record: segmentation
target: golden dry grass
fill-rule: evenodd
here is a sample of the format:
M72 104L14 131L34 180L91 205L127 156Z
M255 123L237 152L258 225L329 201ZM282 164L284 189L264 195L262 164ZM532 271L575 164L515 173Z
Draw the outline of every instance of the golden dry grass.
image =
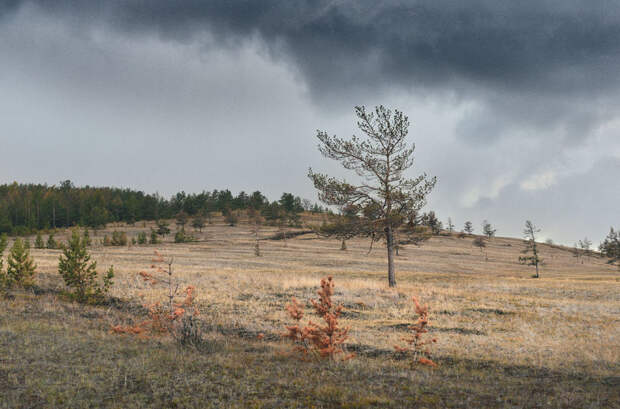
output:
M119 398L120 389L106 392L115 397L103 406L115 407L164 405L172 402L172 395L182 400L176 406L253 407L438 407L612 407L619 404L620 342L620 273L597 257L587 257L582 264L562 247L541 245L544 261L540 279L532 279L532 268L516 263L523 244L519 239L497 238L488 243L488 262L471 243L473 238L435 237L420 247L406 246L397 258L397 289L387 288L384 248L379 245L368 255L368 241L350 240L347 251L340 251L340 243L308 234L284 241L261 240L262 257L254 256L252 231L246 226L229 227L218 221L204 230L197 243L117 247L92 246L92 253L102 270L112 263L117 273L111 295L129 303L159 300L164 292L147 288L136 273L149 267L155 249L174 259L174 275L184 283L194 285L208 337L219 347L210 352L188 351L181 352L165 342L130 340L106 333L110 325L134 320L140 309L78 306L59 302L53 292L37 296L26 293L2 302L4 313L0 314L0 347L7 348L0 355L12 367L38 361L68 382L90 383L93 393L71 402L82 406L106 391L87 367L76 381L72 375L70 359L43 353L59 342L88 361L119 383L123 376L119 364L149 385L148 400L139 387L127 397ZM336 283L335 300L347 306L342 323L352 328L349 349L359 353L356 361L339 365L301 364L279 354L288 347L279 337L289 320L283 308L292 295L304 301L314 296L321 276L332 275ZM406 361L399 360L393 350L414 318L412 294L431 305L432 335L438 339L434 355L440 366L438 370L411 369ZM59 250L31 250L39 266L40 287L60 290L63 285L56 272ZM160 396L151 389L168 377L167 366L187 383L177 391ZM40 393L28 393L57 407L49 395L65 393L62 387L50 387L44 382ZM219 371L229 373L229 389L197 387L203 382L214 383ZM150 227L141 223L133 227L117 226L132 236ZM127 354L143 361L139 364L123 364L116 354ZM18 403L26 392L19 388L8 391L13 403ZM262 238L277 233L277 228L263 227ZM39 349L14 344L36 342L31 337L38 338ZM18 371L4 384L13 386ZM217 404L204 403L204 396L212 397ZM93 239L97 242L107 232L99 232ZM265 333L264 341L255 340L258 333ZM280 394L271 397L265 390ZM198 361L204 368L194 368Z

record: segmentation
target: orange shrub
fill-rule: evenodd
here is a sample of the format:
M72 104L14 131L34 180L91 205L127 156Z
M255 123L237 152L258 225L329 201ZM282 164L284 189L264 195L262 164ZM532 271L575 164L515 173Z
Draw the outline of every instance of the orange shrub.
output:
M156 335L170 334L174 338L182 343L189 337L195 340L199 337L197 330L195 319L199 314L198 310L194 307L195 287L187 286L183 291L179 291L180 284L174 280L172 276L173 272L172 268L173 260L165 260L160 253L156 252L150 272L141 270L138 274L144 282L152 286L161 285L168 289L167 301L163 304L160 302L144 305L147 310L149 319L143 321L133 326L112 326L111 331L118 334L130 334L145 337ZM192 309L191 314L187 312Z
M416 313L418 316L418 321L413 325L408 328L413 332L410 336L401 338L409 345L402 347L395 345L394 347L397 352L406 353L412 353L415 364L420 364L432 367L436 367L438 365L430 359L430 347L438 340L434 339L429 339L424 335L429 332L427 328L430 324L428 317L429 308L426 304L422 306L414 295L412 299L414 303Z
M324 322L323 326L310 321L301 328L300 322L304 315L302 305L293 297L290 303L286 305L286 311L298 324L286 327L287 332L281 336L291 340L295 345L294 350L300 353L304 360L311 358L325 358L336 360L339 356L343 361L352 358L355 354L346 354L343 346L348 338L349 328L343 328L339 326L338 321L343 309L342 305L334 305L331 299L335 285L331 276L321 280L321 288L318 292L319 300L310 300L316 313Z

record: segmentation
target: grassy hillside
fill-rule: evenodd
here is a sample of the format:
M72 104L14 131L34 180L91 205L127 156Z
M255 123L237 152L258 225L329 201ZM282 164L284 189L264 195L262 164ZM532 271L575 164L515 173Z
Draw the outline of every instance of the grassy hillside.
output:
M488 244L488 262L468 237L436 236L420 247L404 246L396 260L398 289L387 288L384 248L378 244L369 255L367 240L350 240L347 251L340 251L340 243L306 234L284 241L261 240L262 257L253 256L253 236L248 226L229 227L219 221L197 234L197 243L115 247L92 246L91 252L102 270L112 263L118 273L112 291L115 302L97 308L64 302L57 294L64 287L56 271L59 250L31 250L39 266L38 291L18 291L0 302L0 387L3 397L0 407L315 407L319 408L404 407L617 407L620 403L620 274L596 256L578 261L567 249L541 244L541 255L545 260L540 279L531 279L532 268L517 263L523 244L519 239L495 238ZM155 249L174 259L174 273L182 282L195 286L207 343L202 350L180 348L167 338L145 340L110 334L111 325L139 321L146 314L140 303L160 300L164 290L153 290L137 279L137 272L149 267ZM346 306L342 321L351 328L348 350L358 354L354 360L336 364L299 361L287 355L290 346L279 338L290 321L283 308L292 295L303 301L316 296L319 279L332 274L336 283L335 300ZM411 368L410 361L393 352L415 316L411 299L413 294L431 306L431 334L438 339L434 353L439 368ZM115 227L134 235L151 227L141 224L131 227ZM263 227L262 238L276 234L277 228ZM108 232L100 231L93 239L96 243Z

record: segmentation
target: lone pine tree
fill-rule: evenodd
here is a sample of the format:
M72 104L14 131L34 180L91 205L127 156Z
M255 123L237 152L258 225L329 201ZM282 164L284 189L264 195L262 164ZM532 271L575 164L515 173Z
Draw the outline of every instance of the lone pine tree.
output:
M424 174L412 179L406 178L405 172L413 166L413 153L416 145L409 145L406 140L410 123L406 115L397 110L392 111L380 105L370 113L361 105L354 109L358 119L357 126L367 136L363 139L353 135L351 139L342 139L335 136L331 137L324 131L317 131L317 137L320 141L319 150L325 157L340 162L344 168L355 172L362 180L358 185L342 181L324 174L314 173L311 168L308 175L319 192L319 199L328 205L345 206L354 206L362 210L367 207L373 207L375 216L373 222L383 227L387 250L389 287L396 286L394 263L394 229L402 219L411 213L420 210L426 203L426 197L432 190L437 180Z
M536 233L540 232L540 229L535 226L531 221L527 220L525 223L525 228L523 232L526 246L522 253L526 255L519 257L519 261L524 264L535 266L536 271L535 278L539 278L539 265L543 262L539 255L536 239Z

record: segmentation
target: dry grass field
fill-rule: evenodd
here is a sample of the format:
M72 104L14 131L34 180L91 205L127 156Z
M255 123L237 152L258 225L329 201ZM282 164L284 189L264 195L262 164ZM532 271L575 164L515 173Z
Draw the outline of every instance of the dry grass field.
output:
M0 407L83 407L344 408L386 407L401 408L620 408L620 273L595 255L579 262L565 247L540 245L544 261L540 279L531 279L534 269L517 263L522 240L496 237L488 243L488 262L468 237L438 236L420 246L404 246L396 260L398 288L388 289L384 246L377 244L369 255L367 240L351 240L346 251L341 251L339 242L305 234L286 241L261 240L262 257L254 256L252 233L247 225L229 227L218 220L200 233L196 243L113 247L92 246L91 251L101 271L113 264L117 274L109 305L93 307L69 303L57 295L64 285L56 270L60 250L31 250L38 265L38 288L34 291L17 291L0 302ZM143 339L110 334L110 326L140 321L146 315L141 303L161 300L164 292L147 287L136 273L149 267L155 250L174 259L174 274L182 283L195 285L206 342L204 349L180 348L167 338ZM341 321L351 328L347 349L358 355L348 362L301 362L286 354L291 346L279 338L290 321L283 308L293 295L304 302L315 296L321 276L333 275L336 285L335 300L347 307ZM415 295L431 306L431 334L438 339L433 356L439 368L414 367L393 349L416 318L410 296ZM133 226L118 226L131 237L151 226L141 222ZM276 228L264 227L261 232L263 239L277 232ZM93 237L96 242L116 227L110 226Z

